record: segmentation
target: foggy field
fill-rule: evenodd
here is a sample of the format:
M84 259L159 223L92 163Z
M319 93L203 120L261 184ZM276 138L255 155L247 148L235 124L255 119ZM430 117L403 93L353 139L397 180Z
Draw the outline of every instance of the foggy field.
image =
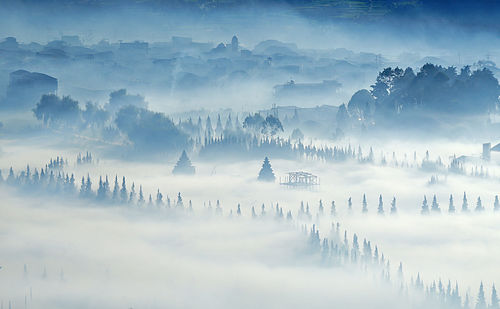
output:
M499 309L500 249L500 69L499 5L494 1L438 1L194 0L156 1L146 0L43 0L0 0L0 309L262 308L431 309Z

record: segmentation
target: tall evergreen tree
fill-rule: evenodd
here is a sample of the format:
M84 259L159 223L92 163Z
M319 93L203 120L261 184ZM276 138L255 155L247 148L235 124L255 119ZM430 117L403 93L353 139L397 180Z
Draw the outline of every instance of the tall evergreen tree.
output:
M485 309L487 308L485 298L483 284L481 281L477 299L475 309Z
M468 206L467 195L466 197L466 192L464 192L462 206L462 212L469 212Z
M475 209L476 212L480 212L484 211L484 207L482 205L481 199L482 198L478 197Z
M394 196L391 203L391 207L390 212L392 214L397 214L396 198Z
M128 192L127 192L125 176L123 176L122 181L122 185L120 191L120 199L122 203L126 203L128 199Z
M348 202L348 212L351 213L352 213L352 199L353 198L349 197Z
M332 217L336 216L337 212L336 211L335 201L332 200L331 205L331 209L330 214Z
M500 307L499 300L495 286L495 284L492 285L491 301L490 308L493 309L499 309Z
M362 211L363 213L367 213L368 211L367 205L366 196L367 195L363 194L362 205Z
M258 179L259 181L263 181L274 182L275 180L275 176L273 171L269 160L267 156L266 156L263 163L262 167L259 173Z
M237 215L240 216L241 216L241 207L239 203L238 202L237 209Z
M454 205L453 196L454 195L450 194L449 202L449 206L448 211L450 213L455 213L456 209Z
M442 212L441 211L441 210L437 201L436 195L434 193L433 200L431 206L431 211L435 212L436 213Z
M177 200L176 205L176 207L181 208L185 207L183 206L183 202L180 192L178 192Z
M321 198L319 201L318 213L321 217L324 213L324 209L323 204Z
M384 211L383 204L382 196L380 193L379 198L379 202L378 209L377 211L379 215L384 215Z
M495 195L494 207L494 211L496 212L500 210L500 204L499 200L498 195Z
M114 202L117 202L119 197L119 188L117 175L115 175L114 187L113 191L112 198Z
M85 187L85 193L87 197L88 197L92 196L93 192L92 191L92 182L91 182L89 174L88 173L86 182Z
M429 209L426 197L424 194L424 199L422 204L421 213L422 214L427 214L429 213Z
M191 175L195 174L195 169L187 155L186 151L184 149L177 163L172 171L172 173L177 175L181 174L186 175Z
M97 191L97 199L103 201L101 200L105 200L106 196L105 195L105 188L104 184L102 180L102 176L100 176L99 179L99 183Z
M140 185L139 194L138 200L138 204L139 206L143 205L145 201L143 193L142 185Z
M162 192L161 194L158 188L156 198L156 204L159 208L160 207L163 205L163 197Z
M128 203L129 202L131 204L135 202L136 195L135 188L135 184L133 181L129 195Z
M86 196L86 191L85 178L83 175L82 177L80 189L80 190L79 194L81 198L82 196L82 198Z

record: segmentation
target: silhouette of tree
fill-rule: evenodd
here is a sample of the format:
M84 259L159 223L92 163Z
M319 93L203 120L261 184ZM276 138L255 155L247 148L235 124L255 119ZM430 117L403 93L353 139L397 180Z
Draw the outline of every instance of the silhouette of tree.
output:
M185 150L184 149L179 159L172 172L174 174L192 175L195 174L195 169L192 165L190 160L187 155Z
M274 182L275 180L275 176L273 171L269 160L267 156L266 156L263 163L262 167L259 173L258 179L259 181L263 181Z

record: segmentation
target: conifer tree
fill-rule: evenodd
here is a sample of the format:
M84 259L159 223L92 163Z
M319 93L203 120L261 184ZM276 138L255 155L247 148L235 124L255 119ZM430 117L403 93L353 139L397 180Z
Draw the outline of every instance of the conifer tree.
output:
M83 175L82 177L80 191L79 195L81 196L79 197L85 197L86 195L86 190L85 179Z
M335 201L332 200L331 204L331 208L330 215L333 217L335 217L337 213L336 214L336 210Z
M424 194L424 199L422 204L421 213L422 214L427 214L429 213L429 209L426 197Z
M97 191L97 199L102 201L103 200L105 199L105 189L104 184L102 180L102 176L100 176L99 179L99 183Z
M160 207L163 205L163 197L162 192L161 194L158 188L156 198L156 204L159 208Z
M178 192L176 207L181 208L185 207L183 206L183 202L180 192Z
M481 281L477 299L475 309L486 309L486 304L484 291L483 284Z
M148 206L151 207L153 206L153 201L151 193L150 195L149 193Z
M139 194L138 200L138 204L139 206L143 205L145 201L144 198L143 192L142 185L140 185Z
M390 212L392 215L397 214L396 198L394 196L391 203L391 207Z
M252 218L256 218L257 217L254 206L253 205L251 210L252 212Z
M378 209L377 211L379 215L384 215L383 201L382 196L383 195L379 195L379 202Z
M185 175L191 175L195 174L195 169L187 155L186 151L184 149L177 163L172 171L173 174L178 175L182 174Z
M321 198L319 202L318 214L322 216L324 213L324 209L323 204Z
M368 211L367 205L366 196L367 195L363 194L362 205L362 211L363 213L367 213Z
M462 208L462 212L467 212L469 211L468 207L468 203L467 199L466 192L464 192L463 199Z
M494 207L494 211L496 212L500 210L500 204L499 200L498 195L495 195Z
M500 309L499 300L496 289L494 283L492 286L491 301L490 308L493 309Z
M348 212L351 213L352 213L352 199L353 198L349 197L348 202Z
M238 202L237 209L237 215L240 216L241 216L241 207L239 203Z
M115 175L114 187L112 197L113 201L117 202L118 201L119 193L119 187L117 177L117 175Z
M454 205L453 197L454 196L450 194L449 202L449 206L448 211L450 213L455 213L456 209Z
M259 173L258 179L259 181L263 181L274 182L275 180L275 176L273 171L269 160L267 156L266 156L263 163L262 167Z
M136 195L135 188L135 184L133 181L129 195L128 203L129 202L131 204L135 202Z
M122 203L126 203L128 199L128 194L126 186L126 181L124 176L123 175L122 181L122 185L120 191L120 199Z
M436 212L434 213L439 213L441 211L439 205L437 201L436 194L435 196L434 194L432 203L431 207L431 211Z
M85 187L85 194L88 198L89 197L92 195L92 182L91 182L89 174L88 173L86 182Z
M475 210L476 212L480 212L484 211L484 207L482 205L481 199L482 198L478 197Z
M9 172L9 174L7 178L7 183L11 185L13 185L15 182L15 177L14 172L12 167L10 167Z

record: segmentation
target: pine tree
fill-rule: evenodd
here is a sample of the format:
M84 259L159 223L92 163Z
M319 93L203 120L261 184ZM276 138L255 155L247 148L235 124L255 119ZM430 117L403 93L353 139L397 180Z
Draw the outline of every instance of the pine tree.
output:
M382 195L379 195L379 202L378 209L377 211L379 215L384 215L384 211L383 204Z
M494 211L496 212L500 210L500 204L499 200L498 195L495 195L494 207Z
M263 181L274 182L275 180L275 176L273 171L269 160L267 156L266 156L263 163L262 167L259 173L258 179L259 181Z
M163 197L162 192L161 194L158 188L156 198L156 204L159 208L160 207L163 205Z
M482 205L481 199L482 198L478 197L475 210L476 212L480 212L484 211L484 207Z
M493 284L492 287L491 299L491 303L489 308L492 309L499 309L500 307L499 300L495 286L495 284Z
M191 175L195 174L195 169L187 155L186 151L184 149L177 163L172 171L173 175L181 175L179 174L187 175Z
M467 199L466 192L464 192L463 199L462 208L462 212L468 212L468 210L469 212Z
M12 167L10 167L9 172L9 174L7 178L7 183L11 185L13 185L15 182L15 177L14 172Z
M181 208L185 207L183 206L183 202L180 192L178 192L176 207Z
M115 175L114 187L112 197L113 201L117 202L118 200L119 192L119 188L117 175Z
M88 197L92 196L92 182L91 182L89 174L88 173L86 182L85 187L85 193L86 197Z
M104 184L102 180L102 176L100 176L99 179L99 185L97 191L97 199L102 201L103 200L105 199L105 189Z
M321 198L319 202L318 214L321 216L324 214L324 209L323 204Z
M122 185L120 191L120 199L122 203L126 203L128 199L128 194L126 186L126 181L124 176L123 175L122 181Z
M426 197L424 194L424 199L422 204L421 213L422 214L427 214L429 213L429 209Z
M392 215L397 214L396 198L394 196L393 199L391 203L391 207L390 212Z
M253 205L251 210L252 214L252 218L256 218L257 217L254 206Z
M136 195L135 188L135 184L133 181L129 195L128 203L129 202L131 204L135 202Z
M79 197L83 197L82 198L86 196L86 190L85 179L83 175L82 177L80 191L79 195L81 196Z
M352 213L352 199L353 198L349 197L348 202L348 212L351 213Z
M336 214L336 210L335 201L332 201L331 204L331 208L330 215L333 217L335 217L337 213Z
M142 185L140 185L139 193L138 204L139 206L143 205L145 201L144 198L143 192Z
M454 196L450 194L449 202L449 206L448 211L450 213L455 213L456 209L454 205L453 197Z
M485 309L487 308L485 298L483 284L481 281L477 299L475 309Z
M363 194L362 205L362 211L363 213L367 213L368 211L367 205L366 196L367 195Z
M239 203L238 202L237 209L237 215L240 216L241 216L241 207Z
M435 212L436 213L442 212L441 211L439 205L437 201L436 194L435 196L434 194L432 203L431 207L431 211Z

